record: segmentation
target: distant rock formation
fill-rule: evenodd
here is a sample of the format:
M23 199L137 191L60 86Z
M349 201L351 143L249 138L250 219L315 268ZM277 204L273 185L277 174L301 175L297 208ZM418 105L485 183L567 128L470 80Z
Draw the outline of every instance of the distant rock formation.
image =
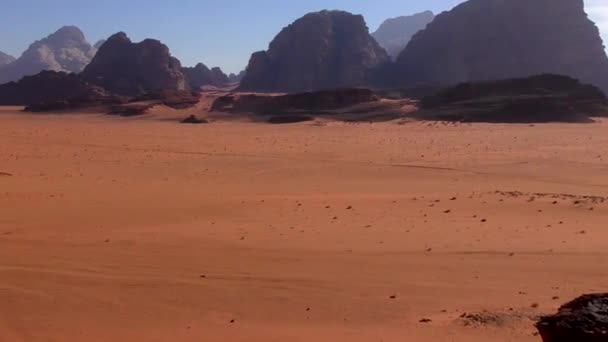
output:
M418 32L398 57L394 74L399 85L404 86L431 84L452 85L461 82L522 77L543 73L550 73L567 75L608 90L608 61L598 29L585 13L583 0L469 0L438 16L423 30Z
M122 102L119 98L114 96L102 88L85 82L81 77L76 74L63 72L49 71L43 71L38 74L33 76L25 76L20 81L7 83L0 86L0 105L25 105L32 106L41 110L48 110L65 109L76 106L81 103L85 103L88 105L105 102Z
M592 116L608 116L608 99L598 87L582 84L575 79L565 76L546 74L526 78L470 83L464 83L454 87L446 89L434 95L423 98L421 102L421 110L414 115L418 118L425 120L455 121L462 122L532 123L539 122L588 122Z
M183 73L179 60L171 56L168 47L157 40L147 39L139 43L133 43L124 32L120 32L110 37L101 47L91 62L84 70L81 75L85 81L98 85L115 94L127 96L138 96L152 91L165 90L186 91L190 88Z
M354 87L368 84L372 68L389 60L388 55L371 36L362 16L340 11L323 11L307 14L282 30L270 44L268 50L254 53L251 57L245 76L241 83L241 90L273 92L297 92L346 87Z
M82 71L87 64L91 61L95 53L95 49L87 42L84 35L79 28L72 26L65 26L47 37L34 43L16 60L10 64L0 68L0 84L19 80L24 76L37 74L44 70L60 71L77 73Z
M13 62L16 60L13 56L7 54L0 51L0 67L4 66Z
M399 54L406 46L414 34L423 29L435 18L434 13L430 11L423 12L408 16L404 16L388 19L381 24L380 26L372 35L376 40L388 53L392 58L396 58Z
M239 74L230 73L228 77L229 81L229 83L237 83L241 82L245 75L245 71L244 70L238 73Z
M538 330L544 342L599 342L608 340L608 294L594 294L582 296L567 304L561 307L556 315L541 318L537 325Z
M198 90L203 86L213 86L220 87L225 86L230 83L229 78L219 67L215 67L210 69L202 63L198 63L195 67L186 67L182 69L183 72L187 78L191 88L197 90Z
M102 39L98 41L94 44L94 48L96 49L99 49L106 41L105 39Z

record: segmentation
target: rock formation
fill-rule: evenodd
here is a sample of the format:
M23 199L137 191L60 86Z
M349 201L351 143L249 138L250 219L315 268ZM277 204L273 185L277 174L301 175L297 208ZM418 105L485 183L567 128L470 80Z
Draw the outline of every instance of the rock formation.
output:
M15 61L15 59L14 57L0 51L0 67L4 66L11 63Z
M608 116L608 100L601 90L595 86L582 84L575 79L565 76L545 74L526 78L470 83L464 83L454 87L446 89L434 95L423 98L421 102L421 109L416 115L419 119L430 120L470 122L494 122L517 123L548 122L588 122L592 116Z
M388 19L381 24L380 26L372 35L376 40L388 53L392 58L396 58L399 54L406 46L414 34L423 29L431 22L432 22L435 16L430 10L423 12L408 16L404 16Z
M602 342L608 340L608 294L595 294L582 296L567 304L561 307L556 315L541 318L537 325L540 334L544 342Z
M275 92L297 92L334 88L362 86L368 83L371 71L375 67L389 60L388 55L371 36L362 16L339 11L322 11L308 14L282 30L270 44L268 50L254 53L251 57L246 73L241 83L241 90Z
M239 74L230 73L228 77L229 81L229 83L240 83L245 75L245 71L244 70L238 73Z
M0 84L19 80L24 76L37 74L44 70L60 71L77 73L82 71L86 65L90 62L95 53L95 49L87 42L83 33L77 27L71 26L66 26L45 38L32 44L17 60L10 64L0 68Z
M437 16L426 28L415 35L396 61L395 80L401 86L431 84L452 85L460 82L521 77L544 73L550 73L567 75L608 90L608 61L598 29L585 13L583 0L469 0Z
M112 95L100 87L87 83L79 76L72 73L49 71L43 71L38 74L33 76L25 76L20 81L7 83L0 86L0 105L33 105L40 108L53 109L64 109L70 107L75 107L81 103L93 104L103 102L121 102L119 98Z
M202 63L198 63L195 67L187 67L182 69L183 73L187 78L190 85L192 89L198 90L203 86L213 86L220 87L225 86L230 83L229 78L219 67L215 67L210 69Z
M157 40L147 39L139 43L133 43L124 32L120 32L110 37L101 47L91 62L84 70L81 75L87 82L98 85L115 94L127 96L138 96L152 91L165 90L185 91L189 89L186 78L183 74L180 62L170 54L168 47Z

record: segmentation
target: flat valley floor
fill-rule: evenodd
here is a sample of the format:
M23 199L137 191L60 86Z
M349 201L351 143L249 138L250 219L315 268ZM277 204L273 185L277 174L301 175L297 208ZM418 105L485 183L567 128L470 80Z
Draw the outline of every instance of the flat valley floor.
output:
M555 312L559 305L581 294L608 290L608 121L591 124L498 125L414 122L358 123L319 122L277 126L243 122L222 122L190 126L153 118L126 119L92 114L72 115L28 115L6 107L0 113L0 342L64 341L415 341L497 341L540 342L533 325L537 316Z

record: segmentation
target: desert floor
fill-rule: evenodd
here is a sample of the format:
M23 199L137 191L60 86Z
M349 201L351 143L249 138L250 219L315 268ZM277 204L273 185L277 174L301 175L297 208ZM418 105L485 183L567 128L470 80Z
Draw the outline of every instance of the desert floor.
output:
M540 341L533 326L535 316L554 312L559 305L582 293L605 291L608 286L608 189L608 122L589 124L497 125L480 124L400 123L353 124L325 122L277 126L242 122L217 122L206 125L188 126L152 118L127 119L97 115L30 115L5 107L0 113L0 341L419 341Z

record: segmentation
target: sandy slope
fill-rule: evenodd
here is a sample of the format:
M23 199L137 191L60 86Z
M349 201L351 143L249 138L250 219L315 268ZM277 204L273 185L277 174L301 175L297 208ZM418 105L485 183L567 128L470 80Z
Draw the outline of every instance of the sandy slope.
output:
M566 197L585 195L608 196L608 122L588 125L449 125L418 123L347 124L337 123L278 126L233 122L191 127L162 121L83 115L51 116L20 115L6 108L0 112L0 244L0 341L537 341L530 318L554 310L559 304L581 293L607 290L608 203L599 198ZM461 314L485 312L481 321L460 319Z

